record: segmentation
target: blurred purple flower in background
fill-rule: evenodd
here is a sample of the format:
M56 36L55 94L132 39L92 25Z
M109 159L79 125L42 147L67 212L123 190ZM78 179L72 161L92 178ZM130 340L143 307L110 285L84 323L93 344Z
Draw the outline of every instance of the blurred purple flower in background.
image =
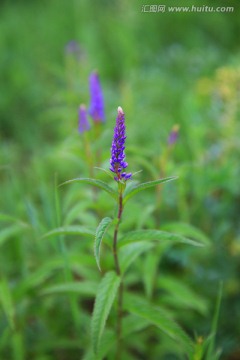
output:
M86 52L84 48L75 40L70 40L65 46L65 55L70 58L74 58L77 61L82 61L86 59Z
M125 138L126 140L125 131L125 117L123 111L121 107L118 107L118 115L116 119L116 125L114 129L114 133L113 137L111 150L110 169L113 172L117 175L114 179L117 181L122 180L126 180L130 179L132 175L131 173L127 173L123 171L126 167L127 169L128 164L125 160L125 151L124 153L125 147Z
M80 47L76 40L72 40L68 42L65 46L65 52L71 54L79 54L80 52Z
M177 142L179 135L179 125L174 125L169 135L168 140L168 145L172 146L173 145Z
M98 74L95 70L94 72L92 72L89 78L90 92L90 102L89 113L92 118L95 122L105 122L105 121L104 100L101 86Z
M89 130L90 128L90 124L87 117L87 111L85 105L81 104L83 105L80 105L79 110L78 127L78 129L81 134Z

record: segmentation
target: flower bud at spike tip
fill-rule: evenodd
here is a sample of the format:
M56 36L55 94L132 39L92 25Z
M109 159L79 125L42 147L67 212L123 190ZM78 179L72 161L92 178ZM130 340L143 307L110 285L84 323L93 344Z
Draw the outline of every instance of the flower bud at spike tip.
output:
M174 125L169 135L168 140L168 145L170 145L170 146L175 144L177 142L179 134L179 125Z
M87 113L85 105L80 105L79 110L78 129L81 134L90 129L90 125L88 120L87 117Z
M95 72L92 72L89 78L90 94L90 101L89 114L92 118L94 122L104 122L105 120L104 100L101 86L98 74L95 70Z
M127 168L128 164L125 160L125 142L126 138L125 133L125 116L123 111L121 107L118 107L118 115L116 119L116 125L114 129L114 133L113 137L111 150L110 169L112 172L116 174L115 178L114 178L116 181L125 180L125 181L131 178L133 174L129 173L126 173L124 170Z

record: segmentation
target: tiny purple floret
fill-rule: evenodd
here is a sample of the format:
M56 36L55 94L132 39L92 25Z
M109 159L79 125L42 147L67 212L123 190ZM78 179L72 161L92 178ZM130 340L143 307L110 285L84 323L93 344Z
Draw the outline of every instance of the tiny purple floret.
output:
M127 173L123 170L127 168L128 164L125 160L125 151L124 153L125 147L125 142L126 138L125 131L125 116L121 107L118 107L118 115L116 119L116 124L113 137L111 150L110 169L110 170L117 175L113 178L117 181L124 180L126 181L132 177L132 173Z
M178 125L174 125L169 135L168 139L168 143L170 146L173 145L177 142L179 135L179 127Z
M105 122L105 118L104 101L103 94L98 74L97 72L92 72L89 78L90 92L90 101L89 114L92 118L94 122Z
M78 129L81 134L90 129L90 124L87 118L87 111L85 105L80 105L79 110L79 116Z

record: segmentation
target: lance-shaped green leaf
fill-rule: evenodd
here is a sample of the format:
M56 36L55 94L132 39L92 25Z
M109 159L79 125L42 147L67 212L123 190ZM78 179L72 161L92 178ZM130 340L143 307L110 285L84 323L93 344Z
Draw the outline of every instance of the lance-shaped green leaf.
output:
M100 342L105 326L108 317L120 283L120 278L115 272L111 271L104 276L99 285L95 301L94 307L91 324L91 336L94 353L98 354L97 353L99 348Z
M26 290L39 287L39 290L44 289L44 285L50 277L52 277L54 273L61 271L64 265L62 258L62 256L55 256L50 259L39 266L38 266L36 270L31 272L28 276L24 278L16 289L15 293L22 297L22 294L26 293ZM80 275L84 279L94 279L98 280L98 276L93 276L97 273L91 268L87 268L89 264L94 265L94 260L92 256L93 255L80 253L79 254L69 255L69 260L72 273L73 272ZM85 281L89 282L91 280L84 280L84 285L82 281L80 288L85 286L87 284ZM59 284L55 286L60 286Z
M114 349L116 345L116 336L114 331L109 329L105 329L104 333L101 340L101 344L99 346L98 353L96 354L95 355L92 348L91 348L86 352L82 360L101 360L105 359L107 354L108 354L109 350Z
M206 300L199 295L193 292L191 288L185 283L181 280L170 276L166 276L159 277L157 281L157 287L164 290L163 295L161 292L161 298L164 303L168 304L168 306L172 306L178 308L194 309L205 315L207 314L208 306Z
M24 231L25 231L26 228L21 225L22 224L15 223L7 226L3 229L0 232L0 246L2 245L8 240L18 235Z
M154 251L155 252L150 252L146 255L143 263L142 272L143 282L147 298L150 299L152 297L156 280L157 279L158 267L161 256L159 252L159 248Z
M123 200L123 204L124 204L133 196L139 192L144 190L155 186L163 183L171 181L177 179L177 177L167 177L169 178L160 179L144 183L139 184L134 187L129 191L127 190L124 196Z
M129 337L130 334L140 331L151 325L151 321L150 323L147 319L141 318L132 314L129 315L124 317L122 327L123 327L123 331L122 337Z
M146 301L135 296L126 294L124 297L124 305L125 309L131 313L147 320L152 324L159 328L160 330L171 338L180 345L185 352L189 355L193 352L193 344L191 340L188 336L164 309L158 306L156 306Z
M118 192L113 189L106 183L100 180L88 178L77 178L75 179L69 180L61 184L60 186L67 184L78 182L78 183L89 184L93 186L97 187L103 190L116 200L118 199Z
M101 271L100 262L100 253L101 243L103 239L105 233L108 227L111 223L113 221L111 218L107 217L105 218L103 218L97 228L95 236L94 249L94 254L96 259L97 265L100 271Z
M179 243L187 244L195 246L204 246L204 244L192 240L184 237L180 235L169 233L164 231L156 230L139 230L135 231L132 231L127 233L122 237L119 239L118 244L119 249L123 246L133 243L141 241L156 241L164 243L169 242L170 244Z
M88 349L82 360L102 360L106 358L106 356L110 350L116 348L116 336L114 331L106 328L102 337L101 342L99 345L98 353L95 355L92 349ZM150 322L145 319L136 316L132 315L125 316L122 320L122 339L127 338L129 339L132 334L136 332L140 331L144 329L151 324Z
M93 237L94 235L94 231L92 231L81 226L75 225L70 225L68 226L67 226L56 228L48 232L41 237L43 238L47 238L62 235L80 235Z
M23 226L25 227L29 227L30 225L21 220L10 215L4 213L0 213L0 221L7 222L11 222L18 223L18 224Z
M211 332L209 344L207 349L206 360L215 359L213 360L218 359L219 354L213 354L215 353L214 348L215 344L215 340L217 332L217 328L219 316L220 308L222 299L223 291L223 285L222 281L219 285L219 290L217 298L217 301L215 306L215 310L213 316L212 324L211 328Z
M57 295L61 293L65 294L66 293L73 293L81 295L94 296L96 293L98 284L97 282L89 281L82 281L78 282L73 282L58 284L46 287L46 288L41 291L41 295Z
M3 278L0 283L0 304L2 307L8 321L9 325L11 329L14 329L14 308L11 294L7 281Z
M123 247L119 250L119 254L120 266L122 274L125 273L128 268L139 256L145 252L149 251L150 249L154 247L154 244L150 242L145 241L141 241L141 242L130 243Z
M171 223L167 223L162 226L162 229L167 231L170 232L179 233L177 234L182 235L193 239L201 242L204 244L208 245L212 242L211 241L201 230L190 224L182 222L169 222Z

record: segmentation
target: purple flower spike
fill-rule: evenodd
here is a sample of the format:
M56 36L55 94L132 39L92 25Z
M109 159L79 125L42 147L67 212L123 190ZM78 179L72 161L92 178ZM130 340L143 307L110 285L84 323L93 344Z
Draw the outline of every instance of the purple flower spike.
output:
M81 105L79 108L79 122L78 129L81 134L90 129L90 125L88 120L87 117L87 113L85 105Z
M168 145L170 145L170 146L175 144L177 142L179 134L179 125L174 125L169 135L168 140Z
M90 94L91 98L90 103L89 113L92 118L94 122L104 122L105 120L104 102L102 90L98 74L97 72L92 72L89 78L90 90Z
M118 115L116 119L116 124L113 137L111 150L110 169L110 170L117 175L114 178L116 181L125 180L125 181L131 178L132 174L131 173L127 173L123 170L127 168L128 164L125 160L125 151L124 153L125 147L125 142L126 138L125 133L125 117L123 111L121 107L118 107Z

